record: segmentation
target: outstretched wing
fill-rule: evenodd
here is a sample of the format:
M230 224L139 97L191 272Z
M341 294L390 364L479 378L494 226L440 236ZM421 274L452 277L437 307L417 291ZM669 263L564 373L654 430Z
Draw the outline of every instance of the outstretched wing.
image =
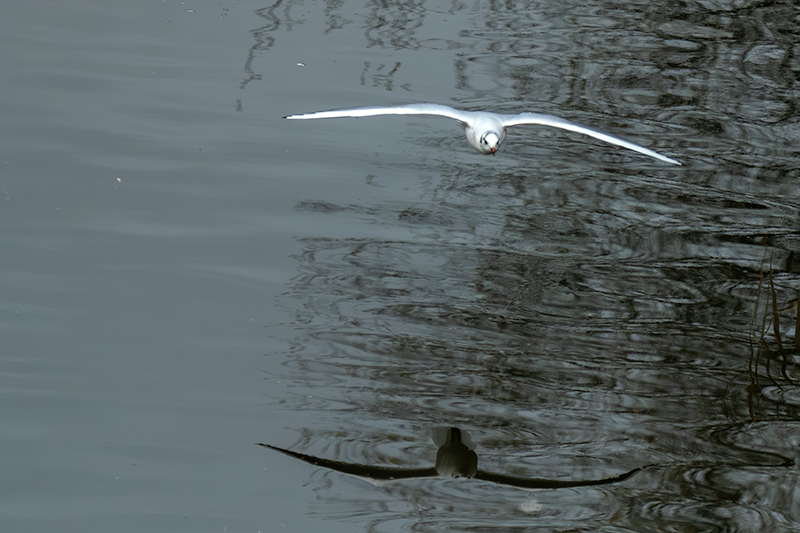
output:
M416 104L388 107L367 107L314 112L313 113L289 115L282 118L296 120L334 118L356 118L383 115L430 115L448 117L465 123L469 121L469 112L458 110L444 105L427 103L425 104Z
M428 468L409 469L353 464L330 460L299 453L262 443L257 444L280 452L313 465L327 468L347 474L378 480L392 480L413 478L434 477L439 475L434 467Z
M622 481L629 478L644 468L637 468L614 477L591 480L556 480L529 478L524 478L486 472L479 470L474 477L478 479L491 482L515 487L531 489L554 489L587 486L605 485Z
M682 165L680 161L660 154L642 146L604 132L584 126L570 122L566 120L555 116L535 113L522 113L517 115L503 115L503 122L505 127L510 126L528 124L551 126L587 135L609 143L629 149L671 164Z

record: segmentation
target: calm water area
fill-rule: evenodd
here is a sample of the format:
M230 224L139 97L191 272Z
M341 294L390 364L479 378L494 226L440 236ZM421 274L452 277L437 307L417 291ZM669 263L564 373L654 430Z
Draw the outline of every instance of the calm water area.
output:
M0 531L7 532L667 532L800 532L800 368L797 303L800 272L800 10L790 1L708 0L686 1L337 1L76 0L7 3L0 18L0 422ZM426 102L473 110L549 113L610 132L684 162L674 166L570 132L535 126L514 127L496 156L481 156L469 146L457 121L439 117L397 116L309 121L283 121L285 115L337 108ZM478 455L467 478L454 477L458 437Z

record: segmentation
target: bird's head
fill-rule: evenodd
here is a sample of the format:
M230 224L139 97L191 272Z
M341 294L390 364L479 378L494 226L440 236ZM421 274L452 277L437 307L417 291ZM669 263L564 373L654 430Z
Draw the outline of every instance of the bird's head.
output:
M480 151L485 154L495 154L495 153L499 147L502 140L501 136L497 133L493 131L487 131L481 136L480 141Z

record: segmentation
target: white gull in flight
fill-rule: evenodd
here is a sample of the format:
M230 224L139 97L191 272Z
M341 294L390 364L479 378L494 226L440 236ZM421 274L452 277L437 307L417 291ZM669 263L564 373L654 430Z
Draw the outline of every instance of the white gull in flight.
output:
M305 114L290 115L282 118L294 120L355 117L356 118L383 115L425 115L442 116L454 119L462 123L465 129L465 134L470 145L482 154L495 154L505 137L507 127L526 124L550 126L584 134L615 145L623 147L671 164L681 165L681 162L634 143L601 131L570 122L564 119L551 115L526 112L518 114L502 114L480 111L465 111L438 104L425 103L386 107L367 107L316 112Z

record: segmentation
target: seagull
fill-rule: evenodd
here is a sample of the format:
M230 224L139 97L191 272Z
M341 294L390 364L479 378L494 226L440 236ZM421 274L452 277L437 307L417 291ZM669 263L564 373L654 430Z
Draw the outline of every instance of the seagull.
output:
M488 472L478 468L478 458L471 440L466 431L451 426L451 428L435 428L433 436L434 442L439 446L434 467L407 468L356 464L316 457L281 448L264 443L257 444L313 465L328 468L332 470L376 481L391 481L416 478L458 478L475 479L525 489L556 489L603 485L624 481L646 467L641 467L607 478L584 480L526 478Z
M506 127L526 124L550 126L584 134L612 144L626 148L668 163L682 165L680 161L660 154L642 146L604 132L574 123L552 115L526 112L518 114L500 114L482 111L468 111L456 109L445 105L428 103L385 107L366 107L315 112L311 113L289 115L282 118L293 120L300 120L350 117L355 118L385 115L418 115L441 116L455 119L463 124L468 142L481 154L495 154L506 136Z

